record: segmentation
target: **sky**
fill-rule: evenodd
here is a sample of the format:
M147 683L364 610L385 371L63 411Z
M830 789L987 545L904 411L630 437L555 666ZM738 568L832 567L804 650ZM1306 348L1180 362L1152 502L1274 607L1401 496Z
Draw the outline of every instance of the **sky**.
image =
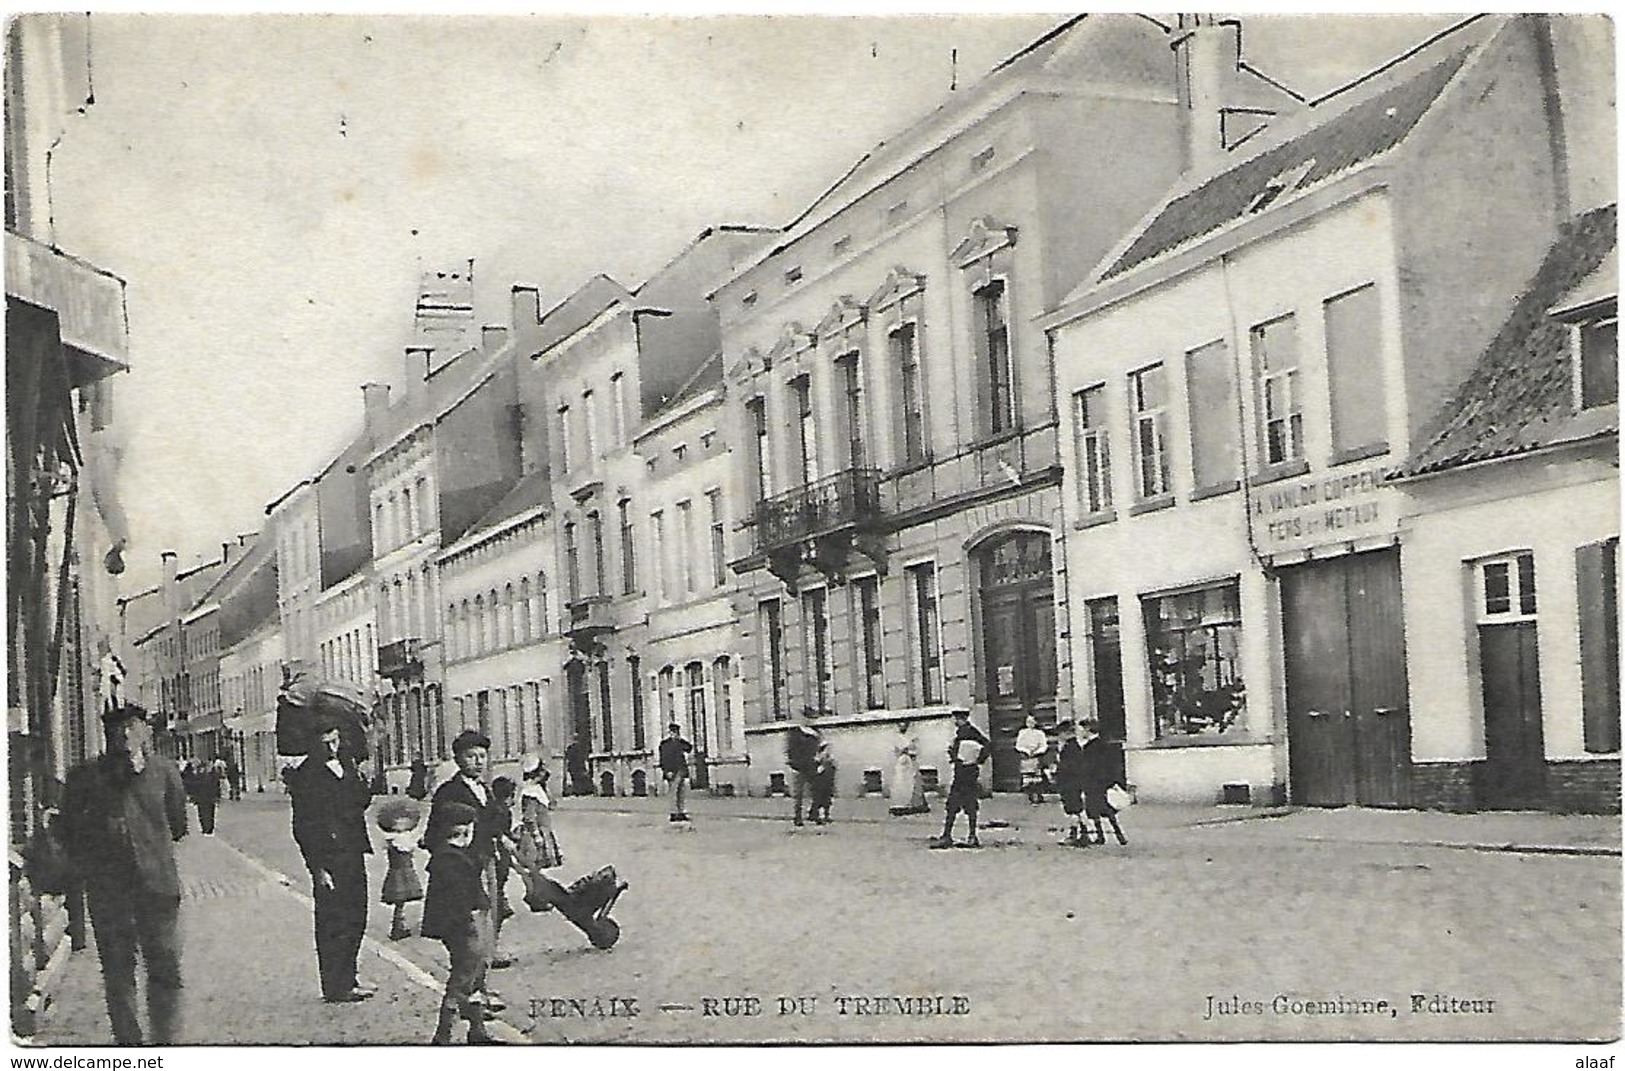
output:
M362 382L400 383L419 270L474 263L479 320L506 324L512 284L539 285L546 308L600 271L633 288L711 224L785 225L870 147L902 129L1062 19L1058 13L1019 17L458 18L423 16L151 16L101 13L93 16L94 107L71 119L52 161L52 201L59 246L126 279L132 373L119 377L117 419L126 447L122 494L132 527L127 594L157 580L160 551L178 550L182 567L217 556L221 542L263 526L265 505L328 462L360 429ZM1424 17L1245 18L1244 50L1249 62L1311 97L1330 91L1410 47L1452 20Z

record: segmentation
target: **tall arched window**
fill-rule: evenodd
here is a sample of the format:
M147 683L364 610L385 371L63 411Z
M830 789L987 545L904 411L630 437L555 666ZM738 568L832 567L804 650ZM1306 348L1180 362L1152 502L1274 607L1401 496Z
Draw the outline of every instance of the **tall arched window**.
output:
M507 647L520 641L518 626L518 608L515 602L515 590L513 584L505 585L502 604L503 612L503 628Z
M536 627L538 635L543 636L551 634L554 630L551 616L549 611L547 579L545 571L537 574L535 594L536 603L535 612Z
M448 628L444 639L444 643L448 659L455 659L460 658L462 654L458 646L458 638L455 627L456 613L456 604L448 604L445 609L444 614L445 619L448 623Z
M519 620L518 632L520 642L529 642L533 637L533 615L531 603L531 586L530 581L527 576L520 581L517 609Z
M473 602L475 646L473 652L477 655L487 653L490 643L484 596L478 594Z
M728 755L733 749L731 710L732 667L729 656L724 655L715 659L712 666L712 684L717 734L716 747L719 754Z
M503 634L503 610L497 590L493 588L488 594L487 612L490 618L490 632L492 639L493 649L501 649L507 645L507 641Z

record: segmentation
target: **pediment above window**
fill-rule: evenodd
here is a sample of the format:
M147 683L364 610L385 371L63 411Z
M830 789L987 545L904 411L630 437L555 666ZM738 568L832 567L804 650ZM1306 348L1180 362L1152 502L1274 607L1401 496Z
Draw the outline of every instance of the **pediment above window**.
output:
M780 337L768 354L769 363L775 363L792 357L814 347L816 343L816 336L807 330L798 322L793 321L785 325Z
M963 269L975 263L1015 244L1017 233L1017 227L1003 225L988 217L982 217L973 221L966 236L952 252L951 257L955 264Z
M841 295L817 326L818 337L827 338L837 335L845 330L862 324L867 316L867 307L857 302L849 295Z
M752 346L746 349L727 370L726 377L730 382L743 383L770 367L758 348Z
M870 308L884 308L896 304L913 295L923 291L927 277L900 266L891 270L882 286L873 293L867 303Z

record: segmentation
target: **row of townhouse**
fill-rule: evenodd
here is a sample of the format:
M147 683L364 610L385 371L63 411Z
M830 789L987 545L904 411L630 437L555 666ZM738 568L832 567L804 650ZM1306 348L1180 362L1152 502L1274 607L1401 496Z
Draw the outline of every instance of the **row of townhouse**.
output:
M474 327L471 272L425 273L401 392L364 385L364 428L341 458L272 504L282 656L376 689L381 765L397 789L414 761L442 762L463 727L487 733L499 771L541 748L565 776L568 750L600 794L649 792L654 746L670 722L697 746L696 777L715 792L769 793L784 784L783 731L800 718L819 723L836 754L842 794L883 790L899 725L914 733L930 766L962 708L990 733L994 788L1017 786L1014 734L1027 718L1098 717L1148 799L1618 809L1617 448L1613 128L1607 22L1573 17L1473 18L1334 95L1308 103L1245 61L1236 23L1102 14L1067 21L865 157L785 228L713 227L636 290L597 275L545 313L537 291L515 286L508 329Z
M833 743L846 793L882 785L896 724L913 723L928 756L944 741L948 710L967 707L993 739L993 786L1016 787L1015 731L1027 717L1095 716L1125 746L1128 775L1150 798L1428 806L1539 806L1618 810L1619 786L1613 114L1608 26L1601 19L1475 18L1341 92L1299 108L1239 59L1238 28L1195 19L1171 36L1181 83L1159 114L1155 80L1127 92L1114 61L1171 43L1146 20L1083 18L1043 40L917 128L876 149L755 262L718 290L740 485L749 499L736 596L753 792L768 788L784 761L778 734L798 717L816 720ZM1283 111L1233 144L1225 123Z

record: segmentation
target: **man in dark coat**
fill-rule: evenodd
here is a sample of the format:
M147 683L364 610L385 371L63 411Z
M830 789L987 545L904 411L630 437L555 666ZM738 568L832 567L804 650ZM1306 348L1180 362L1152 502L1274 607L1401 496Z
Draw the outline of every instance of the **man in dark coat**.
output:
M178 1030L181 981L178 917L181 893L173 843L187 832L186 799L177 764L155 752L146 711L132 705L111 706L103 715L107 741L107 753L73 770L66 781L62 810L63 840L85 887L103 974L109 1016L115 1041L120 1045L174 1044ZM145 961L150 1034L144 1039L136 1007L136 952Z
M658 755L659 766L671 801L670 822L688 821L690 817L686 813L686 796L689 779L689 754L693 749L693 745L682 737L680 724L674 721L668 725L668 735L660 744Z
M792 725L786 734L786 765L790 768L794 803L793 820L794 826L802 826L805 800L817 770L818 750L823 740L822 734L803 720Z
M474 808L477 814L473 838L466 853L479 865L489 904L498 905L502 899L496 886L496 840L506 831L505 808L498 805L484 779L490 743L489 738L475 730L464 730L453 740L452 751L459 772L435 789L422 845L432 854L444 844L450 827L448 804L455 803ZM501 916L492 906L485 909L490 917L490 967L501 969L511 965L512 959L496 951L501 929Z
M338 721L325 720L313 751L288 772L287 783L292 802L294 835L312 877L315 938L322 996L328 1003L352 1003L368 999L376 990L357 981L357 961L367 919L368 899L365 857L372 849L364 815L371 798L368 784L342 746Z

